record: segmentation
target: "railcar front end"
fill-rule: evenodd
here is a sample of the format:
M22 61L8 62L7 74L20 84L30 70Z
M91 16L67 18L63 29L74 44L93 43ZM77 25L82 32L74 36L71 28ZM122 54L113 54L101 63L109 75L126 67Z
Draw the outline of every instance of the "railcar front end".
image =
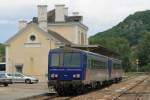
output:
M82 59L84 54L81 52L69 51L65 51L63 50L59 51L55 50L57 51L51 51L49 54L48 77L48 86L51 87L51 86L60 94L64 93L65 92L69 90L67 89L74 89L78 87L80 88L84 79L85 71L84 64Z

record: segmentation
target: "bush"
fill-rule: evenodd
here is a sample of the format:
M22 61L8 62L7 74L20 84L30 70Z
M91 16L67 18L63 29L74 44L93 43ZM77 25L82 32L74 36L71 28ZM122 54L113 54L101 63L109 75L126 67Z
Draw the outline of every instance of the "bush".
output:
M146 64L148 65L143 66L139 69L141 69L141 71L146 72L150 72L150 63Z

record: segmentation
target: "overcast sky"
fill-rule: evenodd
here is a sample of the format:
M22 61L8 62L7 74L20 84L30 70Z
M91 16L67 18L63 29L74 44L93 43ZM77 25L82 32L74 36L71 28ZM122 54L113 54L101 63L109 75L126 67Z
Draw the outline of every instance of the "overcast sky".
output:
M0 0L0 42L4 42L9 38L18 32L18 20L23 19L30 21L33 16L37 16L37 7L35 7L39 4L47 4L48 6L48 10L49 10L53 9L55 4L66 4L67 7L69 7L69 12L71 15L71 12L76 11L77 11L81 14L79 15L83 15L84 24L88 26L89 27L88 36L94 35L95 33L103 31L108 29L114 26L120 22L129 15L135 13L133 12L140 11L149 10L150 8L150 0Z

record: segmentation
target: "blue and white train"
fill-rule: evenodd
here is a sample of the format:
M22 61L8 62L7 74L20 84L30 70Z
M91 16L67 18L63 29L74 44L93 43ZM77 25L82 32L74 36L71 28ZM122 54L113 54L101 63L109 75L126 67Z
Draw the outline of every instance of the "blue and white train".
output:
M121 64L121 60L116 59L112 58L102 55L86 51L68 47L64 47L62 48L61 48L50 50L49 54L48 67L48 85L49 87L53 87L58 93L59 94L63 94L68 91L74 91L82 92L88 88L96 88L113 82L117 82L121 81L122 77L122 73L123 73Z

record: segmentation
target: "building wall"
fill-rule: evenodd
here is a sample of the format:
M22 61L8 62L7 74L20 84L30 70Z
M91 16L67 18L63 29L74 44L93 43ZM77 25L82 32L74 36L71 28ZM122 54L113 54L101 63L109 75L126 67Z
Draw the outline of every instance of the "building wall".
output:
M48 28L48 29L58 33L63 37L68 40L74 43L77 43L76 39L75 41L76 37L76 30L75 25L50 25Z
M38 77L41 81L46 80L46 78L45 76L48 72L48 53L50 48L55 48L56 46L54 41L53 40L49 40L46 36L41 34L33 28L31 27L23 33L22 33L15 39L6 47L7 49L8 56L9 54L6 70L8 72L15 72L16 70L15 65L18 64L23 64L23 73L28 75L32 75ZM29 36L32 32L33 35L33 33L37 35L38 40L35 44L37 45L34 45L34 42L32 45L27 43L29 42L28 40ZM40 45L40 46L36 44L39 43Z
M78 43L81 45L88 45L88 44L87 32L88 31L83 28L79 26L78 27Z
M43 33L39 33L36 28L32 27L28 27L27 24L28 24L27 21L20 21L20 29L22 29L26 27L27 25L28 29L24 32L17 36L10 44L6 46L6 71L9 72L16 72L16 65L21 65L23 66L23 70L22 71L24 74L36 76L41 80L45 80L45 76L48 72L48 54L49 50L57 47L56 42L55 40L50 40L44 35L41 34ZM48 24L48 29L54 31L58 33L63 37L73 43L76 44L82 45L86 45L87 43L87 36L86 38L87 31L87 27L82 24L79 22L65 22L65 16L63 16L68 14L68 9L65 8L64 5L56 5L55 11L55 21L56 23L47 23L47 7L46 5L39 5L38 8L38 23L39 27L45 31L47 31L47 24ZM31 36L29 35L34 35L37 37L37 41L31 42L29 38Z
M67 24L69 23L59 24L55 23L57 24L49 24L48 29L56 32L60 34L60 35L73 43L78 44L86 45L87 40L86 33L87 35L87 30L86 30L78 25L79 24L70 24L72 23ZM85 37L84 41L83 38L81 38L81 34L84 34L84 39ZM83 41L81 44L82 39Z

